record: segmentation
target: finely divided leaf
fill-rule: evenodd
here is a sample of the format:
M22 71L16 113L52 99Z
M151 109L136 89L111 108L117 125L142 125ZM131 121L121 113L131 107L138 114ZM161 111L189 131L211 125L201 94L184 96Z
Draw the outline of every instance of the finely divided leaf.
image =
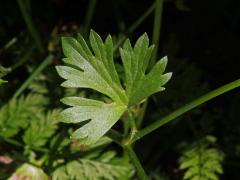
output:
M214 145L215 142L211 141L214 137L210 136L207 136L207 137L195 143L191 146L187 150L183 155L181 158L181 163L179 169L184 170L186 170L183 179L185 180L200 179L213 180L217 180L220 178L217 176L223 173L222 164L222 162L224 158L224 154L218 149L210 146ZM209 142L209 138L211 138L210 140Z
M30 122L30 126L28 128L25 132L23 136L23 141L24 139L25 144L31 147L40 147L44 145L45 145L48 140L55 132L57 128L57 124L58 122L56 118L59 113L59 111L57 110L52 110L54 111L50 111L46 114L40 113L35 119Z
M107 151L107 152L102 154L102 155L95 157L95 152L91 153L94 158L84 158L78 159L68 162L61 166L56 168L56 169L53 173L52 178L53 176L53 180L66 180L64 179L71 180L81 179L88 180L98 179L113 180L117 179L120 180L131 179L134 173L134 170L132 166L129 162L127 158L120 158L116 157L116 152L112 151Z
M42 107L46 104L47 100L42 96L34 94L30 94L26 97L22 96L17 99L13 99L7 104L3 106L0 110L0 137L11 137L17 134L20 129L22 128L26 128L31 121L37 119L36 114L38 114L42 111Z

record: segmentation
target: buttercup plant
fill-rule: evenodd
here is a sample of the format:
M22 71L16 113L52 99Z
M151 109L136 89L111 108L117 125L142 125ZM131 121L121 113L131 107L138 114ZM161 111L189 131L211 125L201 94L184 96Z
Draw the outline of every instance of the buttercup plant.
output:
M136 42L134 46L131 45L130 40L126 40L122 47L119 48L125 75L124 81L122 83L115 68L113 56L113 43L110 35L104 41L93 29L90 33L89 40L91 49L81 35L78 35L77 39L70 37L63 37L62 42L63 52L66 57L62 59L65 65L56 67L58 74L65 80L62 84L63 87L70 88L88 88L99 92L107 96L111 101L111 103L80 97L64 97L61 101L70 107L64 110L60 113L59 120L66 123L77 123L86 122L70 136L75 139L80 139L82 146L89 146L94 144L103 136L107 133L110 137L127 151L135 166L140 179L148 179L132 147L132 143L149 133L195 107L219 95L240 85L240 80L235 81L217 89L199 98L177 110L163 118L146 127L141 130L137 130L136 121L133 116L132 107L140 103L153 94L164 90L163 86L168 82L171 77L172 73L164 73L167 63L167 57L163 58L156 63L148 73L146 72L153 50L154 46L149 46L149 41L146 33L141 36ZM119 132L111 129L114 124L118 121L125 112L128 114L128 119L130 126L130 131L126 136L122 136Z
M112 3L94 0L73 2L56 0L52 3L40 3L29 0L18 0L16 1L3 1L2 6L2 18L0 32L0 150L0 179L85 180L176 179L203 180L238 179L239 142L237 137L240 136L238 116L240 98L238 89L218 102L208 105L180 118L185 113L215 97L240 86L240 82L236 59L238 54L235 48L225 45L235 40L236 32L230 30L237 26L237 18L231 18L233 8L228 13L224 8L229 2L221 1L222 6L211 6L206 10L206 14L211 14L217 8L218 12L214 19L225 16L226 23L214 23L214 29L223 29L228 22L228 33L222 44L218 40L226 31L220 31L209 39L208 34L213 32L212 28L204 28L213 20L196 21L202 16L198 8L194 8L199 2L191 4L180 1L167 2L163 0L154 0L150 2L116 1ZM206 94L194 100L194 98L218 84L234 76L238 79ZM92 26L100 30L109 29L114 30L114 35L103 38L90 29ZM64 55L64 63L59 63L60 52L59 41L60 36L67 36L78 32L82 34L76 37L62 37L62 44ZM145 32L135 43L126 38L134 36L136 32L141 32L143 27L148 32L152 31L149 39ZM157 131L145 141L135 147L136 143L147 135L177 118L176 122ZM169 23L180 14L176 24L169 29ZM199 25L199 32L191 28L193 23ZM168 55L171 68L167 62L167 56L160 59L159 54ZM181 104L193 98L193 101L183 106ZM187 41L182 38L186 33L189 34ZM205 58L201 63L195 61L200 58ZM58 87L62 80L65 88ZM201 39L193 39L200 33ZM218 49L226 49L221 54ZM186 49L192 52L186 54ZM167 91L162 93L165 86ZM165 70L167 63L169 70ZM225 73L218 73L223 69ZM59 73L55 70L55 64ZM175 107L179 108L171 112ZM186 119L183 123L180 119Z
M57 70L60 76L67 80L61 85L65 87L89 88L100 92L108 96L112 101L112 103L107 103L100 101L77 97L67 97L62 99L63 103L72 107L63 111L60 116L61 121L69 123L78 123L91 119L88 123L73 133L72 137L81 139L82 144L86 145L90 145L94 143L108 131L120 118L122 114L126 111L130 113L130 107L139 103L145 98L156 92L164 90L163 85L171 78L171 73L163 74L167 63L166 57L159 61L151 71L147 75L145 72L154 46L149 46L149 41L147 35L145 34L140 37L133 48L128 39L120 50L120 52L125 72L125 80L124 84L125 88L122 86L114 65L113 58L113 45L111 37L109 35L104 43L99 35L92 31L90 32L90 43L94 53L94 55L80 34L78 40L71 38L63 38L62 40L64 55L67 57L62 60L69 66L57 66Z

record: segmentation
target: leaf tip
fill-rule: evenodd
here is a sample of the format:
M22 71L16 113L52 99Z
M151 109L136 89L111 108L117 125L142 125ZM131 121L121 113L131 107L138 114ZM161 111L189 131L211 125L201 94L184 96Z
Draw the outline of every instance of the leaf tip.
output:
M91 27L90 32L91 33L96 33Z
M67 98L61 98L60 101L61 103L66 104L65 99Z
M164 84L168 82L171 78L173 73L171 72L169 72L163 75L164 79Z
M110 43L109 42L112 43L112 38L110 34L106 37L105 43L108 43L106 42Z
M62 66L58 65L56 66L55 67L55 68L58 74L60 74L60 73L61 69L60 71L61 67Z
M67 41L69 38L70 37L67 37L63 36L62 38L61 36L61 42L63 46Z
M146 32L144 32L143 35L145 38L148 38L148 36Z
M56 120L59 122L68 123L68 121L66 121L66 117L65 119L63 113L64 111L61 112L56 115Z
M141 42L142 41L148 44L149 44L149 40L148 36L146 32L144 32L139 38L136 43L137 45L137 42Z
M167 65L168 61L168 57L166 56L165 56L162 58L162 62L163 60Z
M90 38L93 37L98 37L99 38L100 37L97 32L92 29L90 31L90 36L89 34Z

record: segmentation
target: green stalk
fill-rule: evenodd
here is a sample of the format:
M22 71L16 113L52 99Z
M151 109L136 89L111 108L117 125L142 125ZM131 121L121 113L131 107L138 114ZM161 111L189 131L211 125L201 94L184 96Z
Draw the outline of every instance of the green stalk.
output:
M49 54L51 55L48 55L45 59L39 66L32 74L20 87L15 93L13 96L13 98L15 98L19 96L28 86L34 79L38 74L40 74L43 69L49 65L49 64L53 59L53 55Z
M135 136L138 131L137 129L137 125L133 116L132 112L128 109L127 111L128 115L128 122L130 122L130 132L127 136L127 137L123 139L121 145L124 146L129 145L132 140Z
M131 142L132 143L162 126L170 122L176 118L187 112L204 103L218 96L227 92L240 86L240 79L239 79L237 80L236 80L212 91L200 97L193 101L178 109L166 116L158 120L150 125L139 131L137 132L135 136Z
M152 40L152 44L156 45L155 46L154 51L153 49L152 57L150 61L149 66L151 68L155 62L157 57L157 55L159 44L160 35L161 25L162 18L163 6L163 0L156 0L155 13L154 18L153 33Z
M137 131L137 126L134 118L132 113L129 109L127 110L130 122L131 128L130 135L130 139L132 139L134 137L138 130Z
M139 26L153 11L155 7L155 2L144 12L145 13L141 15L143 16L138 17L140 18L136 20L130 27L126 32L126 34L130 34L135 31L136 28L139 27ZM127 38L128 37L124 35L124 36L121 37L121 38L115 46L114 45L113 51L115 52L119 47Z
M140 180L147 180L149 179L146 174L138 158L133 149L131 145L127 145L125 146L124 147L125 151L127 152L132 162L136 169L137 173L138 176Z
M137 127L139 130L141 127L142 123L144 119L145 114L147 109L148 101L148 100L147 98L143 105L140 112L138 117L136 121Z
M84 21L84 31L85 35L87 35L90 29L90 24L91 26L92 19L94 12L95 6L96 8L96 2L98 1L94 0L90 0L88 4L88 5L85 18Z
M39 51L42 53L44 52L43 44L39 35L34 25L33 24L31 17L29 14L28 8L25 2L23 1L25 0L17 0L21 13L27 26L28 30L30 34L34 40Z
M136 168L137 174L140 180L147 180L148 178L137 156L133 149L134 144L130 144L130 143L135 136L137 132L138 132L136 123L132 113L131 110L128 109L127 111L128 113L128 120L130 123L130 132L126 139L123 139L121 146L123 147L128 154L131 160L131 161L135 167Z

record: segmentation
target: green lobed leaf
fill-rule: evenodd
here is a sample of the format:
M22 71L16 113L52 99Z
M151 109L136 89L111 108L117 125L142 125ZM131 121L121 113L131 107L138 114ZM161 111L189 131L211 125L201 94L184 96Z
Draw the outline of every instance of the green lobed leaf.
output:
M84 98L76 97L70 97L62 99L63 103L72 107L65 110L61 113L59 117L63 122L70 123L77 123L85 121L91 119L87 124L77 130L72 134L72 138L81 138L81 143L84 144L89 145L96 142L99 138L105 134L116 122L121 116L125 109L123 106L118 105L115 103L107 104L103 102Z
M87 123L77 130L72 134L72 138L81 139L83 145L88 145L93 144L109 130L120 118L129 106L136 105L145 98L157 92L164 90L163 85L171 78L171 73L163 74L166 67L167 61L166 57L156 63L150 72L146 74L146 69L154 46L149 46L149 41L147 35L145 34L138 39L134 47L132 47L128 39L120 50L120 52L125 72L125 90L122 86L114 64L113 55L113 45L111 36L108 36L104 42L96 32L92 31L91 30L89 40L90 40L91 50L81 35L76 39L69 37L62 38L62 45L64 54L66 58L63 59L66 65L56 67L58 74L65 80L61 85L68 88L89 88L97 91L109 97L112 101L111 103L106 103L101 101L76 97L69 97L62 100L64 104L71 106L62 112L59 117L59 120L66 123L76 123L85 122Z
M62 43L64 55L68 58L64 58L63 61L67 64L72 66L56 66L58 72L61 77L67 80L61 86L67 87L71 87L90 88L100 92L106 95L119 104L122 105L126 104L127 99L125 95L124 91L119 82L119 79L115 81L114 75L116 72L115 68L110 65L111 63L107 64L103 63L105 58L107 58L107 53L106 46L103 50L102 54L100 54L96 51L94 51L95 57L91 52L87 46L86 43L80 35L79 37L80 41L77 41L76 39L68 37L62 38ZM97 39L98 35L92 31L90 35L90 39ZM99 44L103 43L102 41L97 43L92 40L92 46L100 46ZM108 58L108 59L104 61L114 61ZM82 42L82 44L79 43Z
M129 101L129 105L133 105L139 102L145 98L157 92L162 91L166 88L161 87L171 78L172 73L163 74L167 64L167 57L165 57L160 60L156 64L148 74L145 74L153 50L153 46L149 46L149 42L146 32L138 39L134 47L132 47L128 39L120 50L121 59L122 58L125 71L126 91Z

